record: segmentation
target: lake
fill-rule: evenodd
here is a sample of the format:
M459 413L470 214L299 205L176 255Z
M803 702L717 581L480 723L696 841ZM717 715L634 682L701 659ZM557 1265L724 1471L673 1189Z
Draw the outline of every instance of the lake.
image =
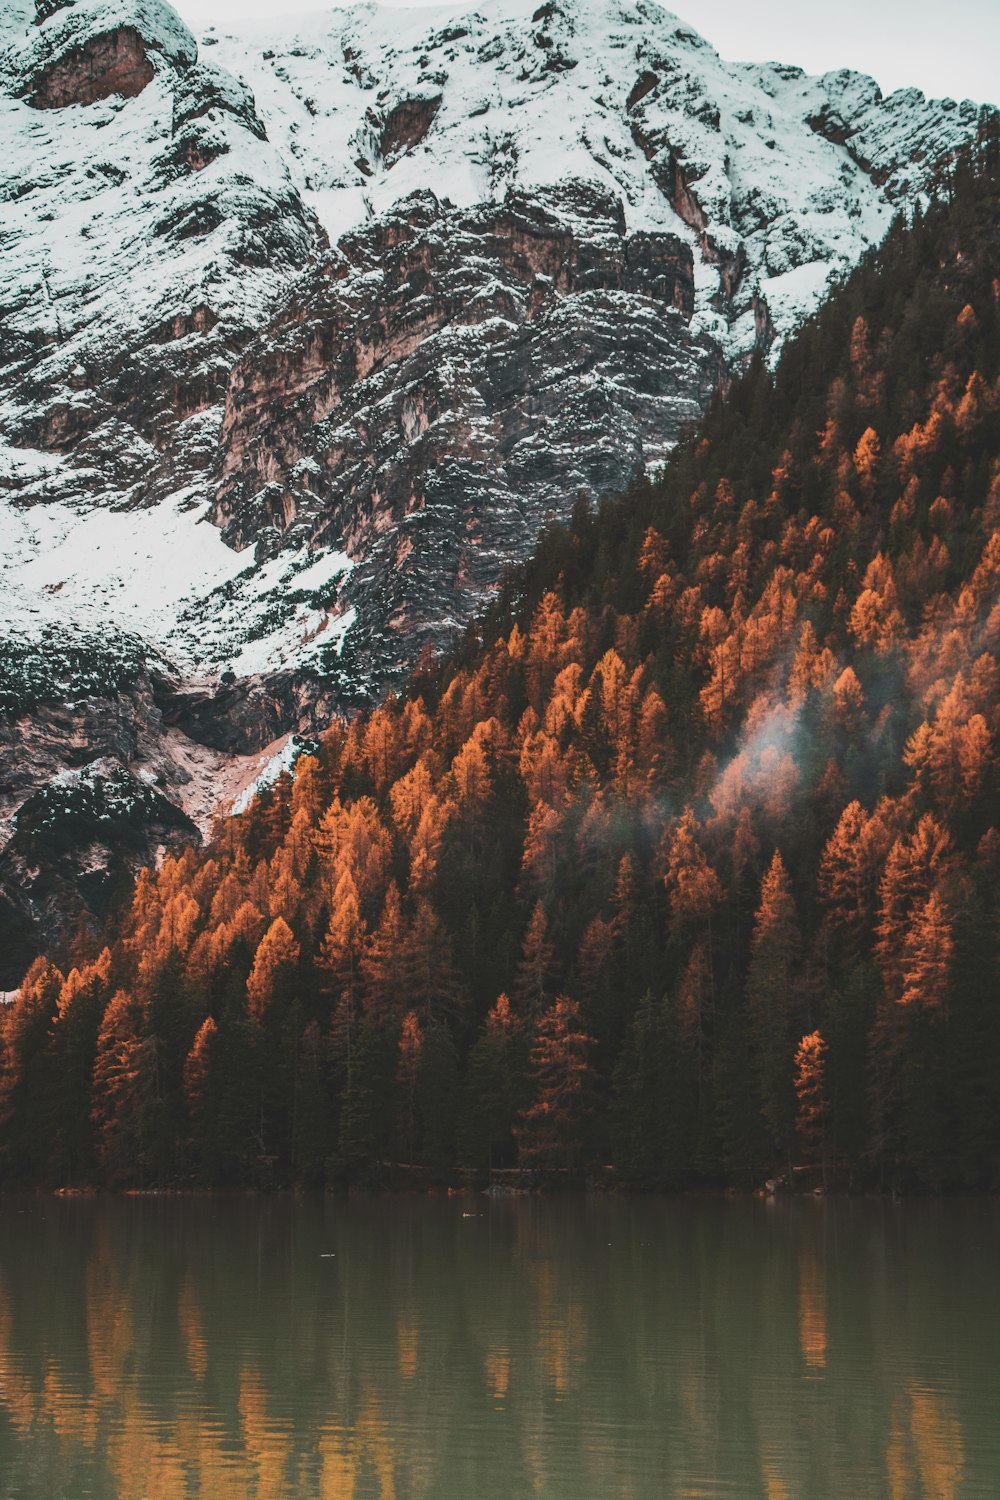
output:
M175 1500L287 1500L511 1500L531 1496L561 1500L743 1497L764 1500L946 1500L1000 1496L1000 1209L996 1204L585 1197L496 1199L483 1197L0 1199L0 1495L5 1500Z

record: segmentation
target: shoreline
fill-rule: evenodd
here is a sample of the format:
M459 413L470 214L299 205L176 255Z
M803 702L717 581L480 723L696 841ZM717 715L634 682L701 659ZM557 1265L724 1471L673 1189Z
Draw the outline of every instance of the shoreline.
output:
M363 1199L367 1201L392 1198L427 1199L556 1200L562 1198L632 1201L659 1199L677 1201L710 1200L780 1202L808 1202L955 1203L1000 1201L1000 1189L943 1191L930 1193L879 1190L874 1188L800 1192L788 1191L767 1192L761 1187L634 1188L583 1183L548 1185L514 1188L503 1188L435 1183L417 1186L412 1184L349 1185L338 1187L304 1187L176 1186L115 1189L101 1186L64 1187L60 1188L0 1185L0 1202L17 1199L104 1200L168 1199L277 1200Z

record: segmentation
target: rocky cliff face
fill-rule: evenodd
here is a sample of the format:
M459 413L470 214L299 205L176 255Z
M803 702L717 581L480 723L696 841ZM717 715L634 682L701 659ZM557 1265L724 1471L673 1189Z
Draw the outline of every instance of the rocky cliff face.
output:
M232 362L293 275L305 267L324 235L265 136L247 89L197 59L197 44L171 10L152 1L89 3L79 0L17 36L0 57L0 113L6 149L0 171L0 196L4 201L4 262L0 291L5 337L0 348L0 415L5 439L14 449L66 458L64 465L49 465L46 499L65 494L73 503L149 504L213 468L216 445L212 409L222 400ZM22 486L16 465L3 475L15 493L30 501L39 499L34 474Z
M268 533L286 545L341 546L358 562L342 584L339 602L353 614L347 638L316 663L353 694L374 691L403 672L425 641L443 647L474 611L506 562L522 554L547 519L565 514L575 495L620 491L644 463L661 460L727 373L715 341L690 329L696 303L693 252L686 240L661 230L629 233L619 200L581 187L539 199L514 191L500 204L465 210L445 207L429 193L415 195L349 236L303 280L277 321L238 360L231 374L221 435L222 470L213 513L227 542L244 549Z
M297 746L289 730L310 724L317 713L333 714L333 701L308 693L289 675L239 681L223 687L187 680L135 635L108 628L97 634L53 608L43 626L29 633L16 621L0 641L0 982L0 990L14 986L41 940L51 948L89 913L104 913L138 867L207 833L221 807L239 799L258 778L266 779Z
M7 694L0 709L0 798L9 838L0 884L17 922L51 927L73 886L92 904L119 878L97 846L142 858L209 815L213 784L223 802L275 742L396 681L425 645L451 642L510 561L526 554L546 520L662 461L682 428L755 347L773 348L981 126L980 110L907 92L883 98L871 80L843 72L817 79L778 65L729 65L681 21L644 0L499 1L485 13L333 11L265 41L193 34L162 0L0 0L0 323L0 584L5 602ZM66 848L31 840L56 817L63 773L91 787ZM115 809L132 807L133 839L105 815L104 784Z

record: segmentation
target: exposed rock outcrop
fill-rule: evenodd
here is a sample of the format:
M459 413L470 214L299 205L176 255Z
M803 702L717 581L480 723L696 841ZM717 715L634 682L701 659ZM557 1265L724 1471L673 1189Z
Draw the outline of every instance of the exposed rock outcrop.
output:
M62 109L74 105L88 106L112 96L136 97L153 81L157 64L183 70L197 55L196 41L172 9L158 0L75 0L61 5L42 0L36 6L33 26L26 26L20 39L5 51L0 73L15 94L37 109Z
M244 679L222 688L184 681L129 636L109 631L101 641L63 621L41 643L9 636L0 650L0 957L0 990L13 987L42 942L52 950L82 921L103 915L134 871L167 851L199 840L230 801L267 766L291 727L306 733L329 720L335 705L311 684L292 678Z
M357 614L345 648L323 666L357 690L371 691L414 661L425 643L444 645L520 548L518 538L536 535L547 517L566 515L580 489L592 496L622 489L643 465L664 459L683 425L697 416L725 371L717 345L690 332L696 302L691 245L667 233L628 234L618 201L578 188L543 206L527 194L509 194L502 205L466 212L445 208L429 194L417 195L350 237L305 280L278 319L233 367L222 432L223 474L215 514L231 544L246 548L268 534L283 542L342 543L358 562L340 596Z
M132 868L155 857L158 847L198 838L195 822L181 809L191 776L164 751L162 718L157 700L169 682L156 663L149 662L137 640L112 635L105 642L71 629L49 636L46 650L16 638L6 640L0 664L0 914L6 914L5 943L0 944L0 988L12 986L41 941L55 945L86 915L102 915Z
M73 104L88 105L114 94L130 97L138 96L153 79L154 71L144 40L133 27L123 27L90 38L81 46L71 48L41 70L33 79L28 101L38 109L63 108Z
M394 105L381 123L380 140L380 154L383 161L389 166L400 156L416 147L426 136L441 105L441 95L422 98L404 99Z
M179 848L199 838L195 825L174 802L113 759L92 761L78 772L64 771L21 804L13 833L0 852L0 922L6 914L13 940L0 956L0 985L14 986L41 942L52 950L86 916L102 917L127 887L125 882L162 850Z

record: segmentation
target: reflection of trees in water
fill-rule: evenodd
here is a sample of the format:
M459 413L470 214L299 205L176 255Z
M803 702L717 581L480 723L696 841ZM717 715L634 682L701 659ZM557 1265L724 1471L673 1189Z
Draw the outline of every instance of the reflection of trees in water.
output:
M82 1492L124 1500L278 1500L445 1500L449 1497L670 1497L731 1487L750 1500L792 1500L888 1493L892 1500L960 1500L969 1467L969 1413L993 1376L991 1339L975 1342L999 1309L986 1255L962 1269L953 1208L592 1199L549 1200L226 1200L30 1203L0 1220L0 1492L30 1499Z
M911 1386L895 1407L887 1452L887 1463L891 1500L904 1500L913 1493L931 1496L936 1500L954 1500L959 1493L964 1459L961 1430L950 1401L936 1393Z
M799 1315L800 1343L804 1362L809 1368L818 1371L826 1367L827 1334L826 1295L824 1268L810 1237L804 1238L799 1260Z

